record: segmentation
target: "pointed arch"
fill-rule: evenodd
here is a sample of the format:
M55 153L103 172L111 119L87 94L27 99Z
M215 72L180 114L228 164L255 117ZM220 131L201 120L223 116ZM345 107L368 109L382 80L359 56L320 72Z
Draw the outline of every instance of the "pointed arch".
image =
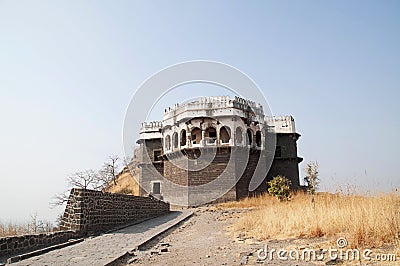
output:
M178 148L178 136L177 132L174 132L172 136L173 149L174 148Z
M247 145L252 145L253 143L253 132L249 127L247 130Z
M186 146L187 139L186 130L184 129L182 129L180 133L180 146Z
M215 143L215 142L217 138L217 131L213 126L209 126L205 131L205 139L206 137L207 144L211 144Z
M257 147L261 147L262 143L262 135L260 130L258 130L257 132L256 130L256 135L255 139L256 145Z
M196 127L191 130L191 138L192 144L200 144L200 142L202 138L202 133L200 128Z
M220 139L222 143L229 143L229 142L231 138L231 131L229 127L225 126L221 127L219 135L219 139Z
M171 139L170 135L168 135L165 137L165 141L164 145L166 150L169 151L171 148Z

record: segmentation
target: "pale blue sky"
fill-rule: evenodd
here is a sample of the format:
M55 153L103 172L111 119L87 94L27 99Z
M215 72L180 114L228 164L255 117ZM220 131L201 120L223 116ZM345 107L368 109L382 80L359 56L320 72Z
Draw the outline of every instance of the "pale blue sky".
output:
M295 117L298 131L302 136L298 143L299 153L306 161L319 160L323 190L335 190L339 184L352 184L367 190L388 190L400 186L398 166L400 120L398 99L400 95L400 3L396 1L147 1L0 1L0 117L1 121L0 156L0 221L23 220L36 211L40 217L53 219L60 210L49 210L49 201L53 194L64 190L66 177L75 171L99 167L108 156L114 154L122 155L122 133L125 110L134 91L148 77L163 68L183 61L200 59L218 61L234 66L249 75L260 87L268 99L272 112L277 115L291 114ZM172 95L161 101L172 105L179 97Z

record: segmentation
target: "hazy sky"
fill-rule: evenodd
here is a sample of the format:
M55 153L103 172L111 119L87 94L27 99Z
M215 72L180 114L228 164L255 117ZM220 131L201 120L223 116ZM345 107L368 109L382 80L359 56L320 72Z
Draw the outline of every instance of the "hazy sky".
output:
M100 167L106 158L111 154L123 155L122 132L125 111L134 92L143 81L156 72L172 64L190 60L212 60L232 65L249 75L262 89L275 115L291 114L295 117L298 132L302 135L298 143L299 153L305 162L317 160L320 164L320 174L323 190L334 191L340 185L350 184L366 190L389 190L400 186L398 165L400 121L399 117L400 73L400 1L148 1L0 1L0 112L1 126L0 149L0 221L27 219L31 213L37 212L39 217L53 219L62 209L48 210L52 195L65 189L67 176L76 171ZM160 103L171 105L180 100L180 94L171 93ZM192 85L187 90L195 96L201 95ZM213 94L209 87L203 94ZM305 163L300 164L302 177Z

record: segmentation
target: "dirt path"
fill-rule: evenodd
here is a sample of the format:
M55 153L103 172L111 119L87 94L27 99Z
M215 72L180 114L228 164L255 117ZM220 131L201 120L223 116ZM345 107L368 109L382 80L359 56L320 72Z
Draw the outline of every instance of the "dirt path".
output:
M158 265L162 266L167 265L258 265L267 264L267 261L259 261L257 255L257 250L263 247L264 243L248 239L235 238L227 232L227 227L247 210L219 210L204 208L195 209L195 214L188 220L176 229L172 231L160 236L141 250L136 252L119 263L119 265ZM322 265L319 264L296 262L292 264L287 262L273 261L268 261L268 265Z
M140 251L136 251L122 260L116 265L157 265L161 266L168 265L274 265L278 266L289 265L297 266L314 265L390 265L399 265L398 261L385 262L377 261L338 260L331 260L327 254L322 261L312 259L305 260L301 258L301 252L305 250L315 250L316 257L321 256L321 250L332 246L337 248L334 244L335 240L328 240L323 238L315 239L311 239L269 240L265 241L250 239L245 239L240 235L236 235L229 232L229 227L242 215L250 210L240 209L234 210L230 209L226 210L218 210L214 208L201 207L203 208L191 209L195 214L188 220L175 229L168 231L143 247ZM261 260L258 257L257 251L264 248L267 243L269 250L274 249L296 250L300 252L300 259L298 260L289 258L285 261L279 259L276 252L272 260L268 258Z

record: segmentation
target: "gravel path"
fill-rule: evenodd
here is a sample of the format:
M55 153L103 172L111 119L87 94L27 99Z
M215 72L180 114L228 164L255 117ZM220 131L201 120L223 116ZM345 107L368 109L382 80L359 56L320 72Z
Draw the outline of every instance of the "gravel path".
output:
M293 264L287 262L271 261L259 261L257 255L257 250L263 247L263 242L247 239L243 239L239 237L235 237L226 230L229 225L242 214L247 210L222 210L208 209L204 207L195 209L195 214L178 228L174 230L161 235L146 246L143 251L137 251L120 262L116 265L157 265L161 266L168 265L260 265L264 264L273 265L320 265L322 264L302 263L297 261ZM276 243L277 247L281 243Z
M261 240L249 239L244 238L244 234L237 233L233 234L229 228L236 220L249 210L243 209L231 210L222 210L214 208L201 207L193 209L194 215L177 228L168 231L150 242L140 250L126 256L115 265L119 266L126 265L157 265L161 266L168 265L270 265L282 266L287 265L297 266L316 265L366 265L370 266L386 265L390 266L399 265L398 261L385 263L374 261L364 262L356 261L330 260L327 254L323 261L309 260L294 260L289 258L285 261L279 259L276 252L273 260L267 259L261 260L258 258L257 251L264 248L267 243L270 252L273 249L297 250L301 253L304 250L311 249L316 251L316 256L320 256L322 248L326 249L333 245L336 249L335 240L322 238L312 239Z

